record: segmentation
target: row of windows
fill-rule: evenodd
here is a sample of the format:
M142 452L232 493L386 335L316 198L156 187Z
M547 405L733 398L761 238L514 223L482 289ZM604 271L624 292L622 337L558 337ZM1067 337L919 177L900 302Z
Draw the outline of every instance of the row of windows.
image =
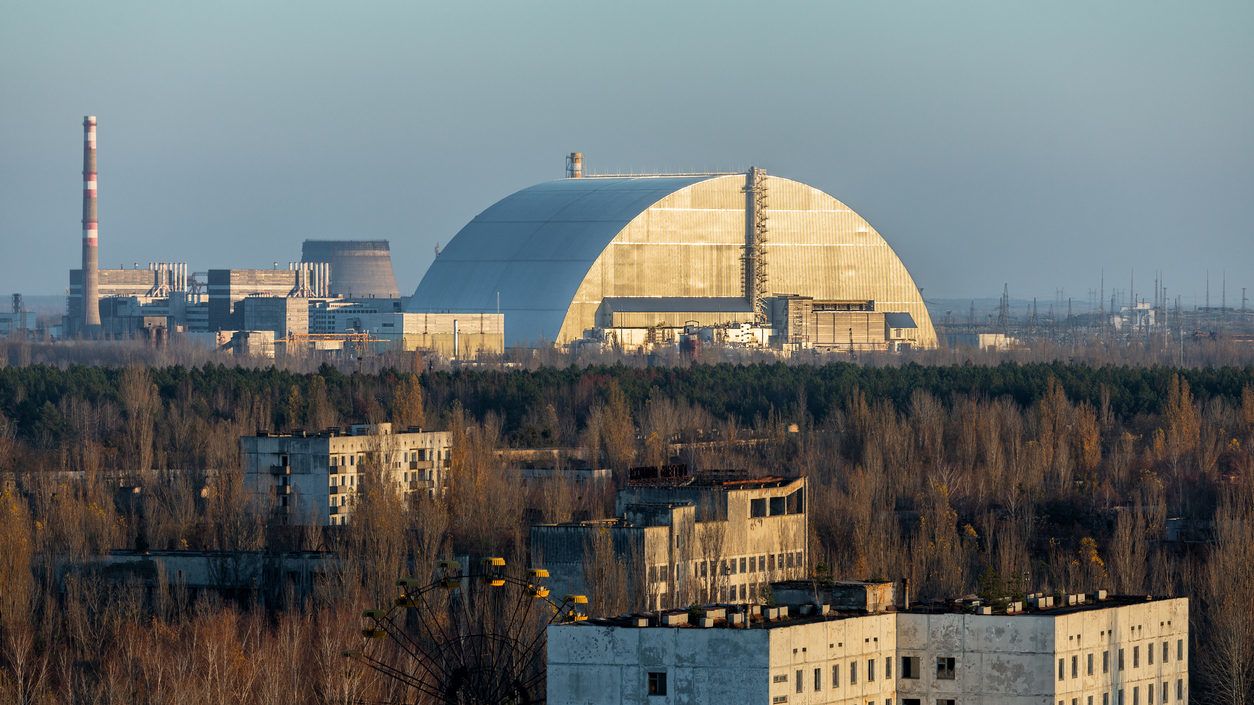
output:
M1095 674L1095 657L1093 653L1087 653L1085 661L1085 674L1091 676ZM1071 655L1070 660L1070 678L1079 678L1079 655ZM1102 674L1109 673L1111 652L1107 650L1101 653L1101 670ZM1134 645L1132 649L1132 668L1139 668L1141 660L1141 645ZM1058 680L1065 680L1067 676L1066 658L1061 656L1058 660ZM1168 641L1162 641L1161 646L1161 659L1164 664L1170 662L1170 647ZM1182 638L1176 641L1176 661L1184 661L1184 643ZM1156 648L1151 644L1146 646L1147 665L1154 665ZM1125 649L1121 647L1118 651L1118 670L1125 670Z
M1170 703L1171 690L1168 681L1164 681L1156 687L1153 683L1143 687L1136 686L1129 689L1131 693L1131 705L1164 705ZM1176 680L1175 689L1175 698L1177 703L1183 704L1185 700L1185 686L1183 678ZM1129 705L1125 697L1125 688L1116 690L1113 705ZM1084 703L1080 703L1080 698L1070 698L1070 705L1097 705L1094 695L1086 696ZM1101 705L1112 705L1112 698L1111 693L1102 693L1101 698ZM1067 705L1067 700L1059 699L1056 705ZM1146 697L1144 704L1141 699L1142 689ZM1158 700L1154 700L1157 692Z
M329 487L356 487L358 474L334 474L329 476ZM397 480L405 482L433 479L434 471L430 470L418 470L416 471L405 471L401 473L402 480Z
M844 672L847 685L858 685L860 660L850 660ZM828 689L836 689L842 687L842 665L838 663L830 666L830 680L828 684ZM876 682L878 658L865 659L865 667L864 676L867 683ZM812 672L812 692L822 692L824 688L823 678L824 674L824 667L815 667ZM795 670L794 691L798 693L806 692L805 669ZM889 679L893 678L893 657L883 657L883 679ZM786 673L773 676L774 683L785 683L789 679Z
M405 451L400 453L400 462L414 462L446 459L451 451L439 449L421 449L414 451ZM329 468L353 466L360 462L365 463L365 453L329 456ZM392 454L388 453L384 457L384 462L392 462Z
M750 574L764 572L773 572L779 569L799 568L803 566L802 551L795 551L778 554L767 554L719 560L697 561L693 563L694 575L704 578L710 576L712 571L718 570L721 562L721 575ZM669 565L653 565L648 568L648 580L652 582L665 581L679 576L681 564L675 564L673 574Z

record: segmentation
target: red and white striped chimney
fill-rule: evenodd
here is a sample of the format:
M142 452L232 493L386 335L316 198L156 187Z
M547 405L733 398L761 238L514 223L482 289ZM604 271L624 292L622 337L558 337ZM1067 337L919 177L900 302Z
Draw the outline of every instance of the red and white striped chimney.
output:
M96 117L88 115L83 119L84 143L82 237L82 282L81 297L83 308L83 328L99 327L101 323L99 311L98 252L97 168L96 151Z

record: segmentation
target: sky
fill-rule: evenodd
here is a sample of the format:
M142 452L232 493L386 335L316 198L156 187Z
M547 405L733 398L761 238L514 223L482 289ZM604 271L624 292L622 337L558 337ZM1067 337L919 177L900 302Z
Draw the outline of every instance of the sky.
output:
M404 2L68 2L41 0L0 6L0 293L61 294L80 256L82 116L98 115L101 264L185 260L193 271L296 261L303 239L390 239L400 289L411 293L435 254L471 217L517 189L563 175L565 153L582 150L590 172L728 170L754 165L826 190L867 218L897 251L928 298L997 297L1007 282L1014 297L1065 295L1087 302L1105 273L1107 297L1135 277L1138 294L1148 296L1160 270L1170 298L1201 304L1208 272L1215 306L1226 276L1228 305L1238 305L1243 285L1254 299L1254 71L1254 4L1246 0L859 1L801 2L676 1Z

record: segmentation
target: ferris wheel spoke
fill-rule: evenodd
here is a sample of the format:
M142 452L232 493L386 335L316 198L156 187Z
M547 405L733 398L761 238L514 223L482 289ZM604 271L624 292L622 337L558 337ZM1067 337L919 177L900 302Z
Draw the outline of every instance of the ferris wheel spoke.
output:
M438 697L440 694L434 685L429 685L423 681L390 665L361 653L360 660L374 670L418 691Z
M380 626L391 636L396 645L407 653L423 667L431 676L439 678L441 674L436 674L431 669L431 665L440 668L441 664L433 659L431 655L401 627L389 619L379 622Z

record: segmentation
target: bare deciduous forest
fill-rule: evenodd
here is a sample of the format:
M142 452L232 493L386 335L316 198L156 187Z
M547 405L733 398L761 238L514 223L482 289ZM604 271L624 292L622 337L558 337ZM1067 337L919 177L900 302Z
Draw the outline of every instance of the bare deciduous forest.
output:
M804 474L809 478L813 570L846 578L909 578L922 599L974 594L997 597L1051 589L1187 595L1192 599L1193 687L1199 702L1238 704L1254 697L1254 367L1173 368L1033 363L988 366L724 365L655 368L595 367L500 371L381 371L347 374L325 366L316 373L225 367L8 367L0 369L0 470L6 478L0 498L0 703L346 703L380 698L375 685L340 654L357 642L360 609L391 599L398 575L426 575L441 556L493 553L526 563L526 521L605 516L613 506L609 496L554 482L527 493L512 485L503 448L555 448L613 470L677 460L693 467ZM344 531L284 530L247 511L239 455L239 435L387 420L453 431L454 456L447 495L436 501L366 493ZM110 549L143 547L218 550L332 549L345 560L308 600L264 593L232 599L165 589L147 591L66 572L63 566ZM120 484L143 486L138 506L122 507L113 495ZM607 591L602 604L622 606L623 596ZM589 565L589 573L610 575L614 566Z

